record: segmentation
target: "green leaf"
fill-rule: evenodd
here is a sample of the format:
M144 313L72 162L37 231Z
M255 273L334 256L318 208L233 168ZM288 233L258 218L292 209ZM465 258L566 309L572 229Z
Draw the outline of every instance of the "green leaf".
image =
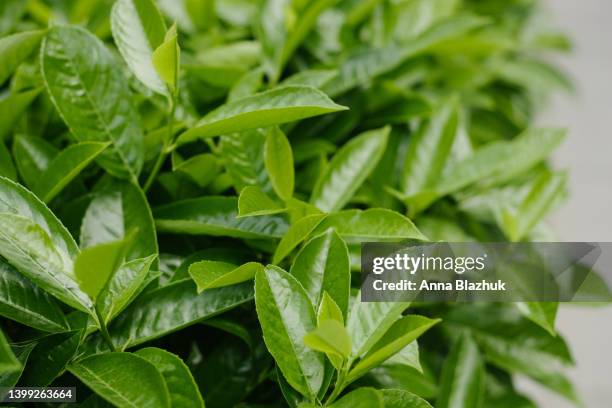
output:
M323 355L307 348L304 342L304 336L315 328L315 315L311 304L306 293L297 280L278 267L269 266L263 271L258 272L255 279L256 307L266 346L274 358L283 375L290 385L302 394L311 398L315 398L323 382L324 368Z
M477 345L471 337L467 336L461 336L452 349L444 364L441 379L441 389L437 400L436 407L444 408L451 407L478 407L482 405L484 394L484 366Z
M363 375L372 368L380 364L400 351L440 321L440 319L430 319L426 317L415 315L407 315L396 321L370 349L367 353L349 373L347 383Z
M74 265L74 273L81 289L91 297L95 301L100 293L108 283L123 261L134 235L125 239L101 244L84 248L76 258Z
M379 391L383 394L384 408L431 408L431 405L427 401L412 393L404 390L394 389L384 389Z
M168 389L161 373L156 369L154 365L143 358L129 353L107 353L88 357L68 367L69 371L101 397L118 407L124 407L145 406L153 408L170 407L170 399Z
M39 46L40 42L45 34L45 30L38 30L36 31L26 31L14 34L0 39L0 60L2 60L2 64L0 67L0 86L4 83L18 66L33 53L35 49Z
M11 94L0 99L0 140L5 140L15 125L17 121L31 104L37 98L41 91L40 87L35 89Z
M298 86L286 86L277 88L233 101L221 106L208 114L198 122L194 128L188 130L179 136L177 143L179 145L190 142L199 138L204 138L252 129L285 123L323 114L344 110L348 108L336 104L326 95L320 91L310 87Z
M410 239L426 240L410 219L396 212L390 210L378 208L372 208L365 210L346 210L328 215L314 230L314 234L322 233L330 228L334 228L339 235L346 241L350 243L371 240L388 241Z
M325 172L317 182L313 190L310 202L322 210L329 212L340 210L348 202L377 165L384 152L390 130L390 126L366 132L354 138L340 149L331 161Z
M351 340L349 334L341 323L333 319L323 319L318 322L316 329L310 332L304 336L304 344L314 350L328 354L332 363L337 370L342 369L342 360L347 359L351 352Z
M277 264L281 261L295 248L310 235L313 230L317 227L325 217L325 215L317 214L308 215L295 222L287 231L283 236L277 247L273 257L273 263Z
M215 156L208 153L195 155L177 164L173 163L173 171L182 173L186 175L200 187L203 188L210 184L218 175L219 171L219 165ZM173 154L173 161L176 156L176 150Z
M264 192L260 187L254 186L247 186L242 190L238 199L238 217L251 216L267 215L281 213L287 211L284 207L275 201Z
M114 144L98 158L98 162L110 173L118 177L136 179L141 169L144 158L144 148L142 132L126 79L116 61L101 41L84 29L76 27L54 26L49 31L43 43L41 51L41 65L44 82L54 105L76 139L80 141L110 142Z
M266 169L275 192L284 201L288 200L293 196L294 182L294 175L293 156L291 146L286 136L276 125L267 132L264 157Z
M514 303L519 311L526 317L547 331L551 336L556 336L555 323L558 307L558 303L554 302L518 302Z
M280 85L284 86L289 85L299 85L310 86L316 88L321 88L338 74L336 70L312 69L310 70L304 70L297 73L289 77L282 81Z
M41 179L42 175L58 152L59 150L42 138L22 135L16 135L13 141L12 152L21 178L30 189Z
M92 161L108 147L110 143L90 142L83 142L71 146L59 153L49 164L42 176L34 186L33 191L45 202L49 202Z
M335 302L331 296L326 292L324 291L321 298L317 313L317 321L318 323L325 319L330 319L335 320L344 325L345 317L344 319L343 313L339 306Z
M163 336L236 307L253 299L253 284L246 283L215 289L211 289L202 294L197 293L195 285L191 279L187 279L169 284L141 295L120 314L112 323L109 328L114 344L123 348L131 347ZM101 350L106 348L105 343L101 343Z
M35 344L31 344L23 347L18 351L16 352L16 356L20 364L20 368L14 371L5 372L4 374L0 375L0 387L4 387L11 388L15 386L19 380L22 374L30 354ZM0 392L0 398L5 398L7 391Z
M8 373L19 370L22 367L20 362L15 356L1 329L0 331L0 374Z
M444 103L434 114L425 127L419 131L410 143L401 179L401 186L403 193L409 196L423 192L437 183L442 172L448 161L457 131L458 120L455 101Z
M87 313L92 303L88 296L77 287L72 270L73 260L80 250L66 229L40 200L26 189L5 178L0 178L0 254L4 257L23 274L43 289L69 305Z
M219 145L221 158L223 159L226 170L231 178L234 189L238 192L247 186L257 186L267 193L272 190L271 184L265 167L264 158L264 148L266 137L265 132L259 129L229 135L221 136Z
M51 332L58 332L67 330L68 324L62 310L53 298L36 286L31 283L4 261L0 260L0 315L18 322L27 326L35 328L39 330Z
M159 231L200 235L224 236L247 239L254 238L281 238L287 229L287 223L282 217L272 215L268 216L237 218L237 199L233 197L220 197L209 196L201 198L180 201L154 209L156 224Z
M387 332L399 318L404 310L409 306L409 303L401 302L362 302L359 294L358 295L349 314L347 325L348 332L350 333L353 345L353 349L349 361L353 361L359 357L364 357L372 348Z
M196 283L199 293L207 289L215 288L237 284L253 279L258 271L263 269L263 265L256 262L251 262L238 266L229 263L216 261L209 261L206 260L194 263L189 268L189 274Z
M100 293L97 303L102 312L101 312L106 324L122 311L138 295L146 281L151 266L156 257L155 254L145 258L140 258L124 263L119 268L111 278L107 285Z
M263 83L263 71L259 69L255 69L243 75L232 87L228 95L228 102L243 98L255 94L260 89Z
M177 28L175 23L165 34L164 40L154 51L152 55L152 63L159 76L168 86L171 92L175 94L177 86L180 56L180 49L177 38Z
M0 140L0 176L6 177L16 182L17 176L17 172L10 154L3 141Z
M50 384L65 371L67 364L69 364L75 356L82 339L82 330L77 330L64 333L60 333L45 337L38 342L32 351L30 355L28 364L25 368L20 383L24 386L29 386L44 387Z
M330 408L385 408L383 397L380 391L370 388L358 388L344 396L336 402L330 405Z
M153 364L162 375L168 388L171 407L199 407L204 408L204 404L198 388L189 369L181 359L176 355L159 348L151 347L138 350L135 354Z
M315 308L320 303L325 292L329 296L341 311L344 320L347 316L351 276L348 249L345 243L333 229L329 229L324 233L309 240L298 253L289 272L302 284Z
M142 189L129 182L112 179L102 186L94 194L92 199L87 208L81 224L80 235L81 248L86 248L95 245L120 240L126 237L127 232L133 231L135 235L134 241L127 254L127 260L142 258L158 253L157 237L151 210ZM154 261L153 268L157 267Z
M167 94L167 89L157 72L153 64L153 51L162 44L166 30L164 19L153 0L120 0L114 3L111 14L111 27L114 40L123 58L134 75L150 89L161 94Z

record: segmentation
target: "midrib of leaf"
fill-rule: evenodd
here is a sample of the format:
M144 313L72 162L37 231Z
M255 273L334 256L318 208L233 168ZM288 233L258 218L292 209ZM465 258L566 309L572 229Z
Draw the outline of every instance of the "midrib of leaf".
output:
M316 395L311 388L309 383L308 378L305 374L300 363L297 352L293 344L293 340L292 342L290 338L289 344L290 343L293 354L296 357L297 365L307 387L311 394L312 395ZM282 313L278 312L281 317L281 322L286 333L289 333L288 327L285 322L285 320ZM279 311L285 308L281 309L276 299L276 296L273 296L275 306ZM270 282L266 279L267 284L271 288Z
M115 139L106 124L100 112L97 108L87 88L83 85L84 83L80 74L72 58L67 55L69 54L63 51L64 58L55 57L59 59L63 59L68 62L77 78L81 89L83 90L88 102L91 107L91 111L97 116L98 122L104 130L109 140L112 141L112 149L115 151L129 173L133 181L138 185L138 179L136 175L121 151L117 148ZM45 38L45 42L41 48L40 62L41 66L41 75L48 91L51 88L45 74L44 65L44 51L47 40ZM52 93L48 92L49 96L56 108L57 113L59 114L63 121L69 128L72 134L76 136L77 134L68 123ZM66 48L62 44L62 49Z
M85 371L90 375L96 379L110 390L114 391L114 394L124 401L130 406L137 408L138 408L138 406L127 399L120 394L121 393L116 392L112 386L97 375L93 371L86 367L81 364L81 365L78 366Z

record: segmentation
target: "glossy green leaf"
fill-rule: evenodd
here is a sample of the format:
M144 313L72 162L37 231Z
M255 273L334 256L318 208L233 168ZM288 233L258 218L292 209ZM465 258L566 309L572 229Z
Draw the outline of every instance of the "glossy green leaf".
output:
M97 394L114 405L120 407L146 406L154 408L170 407L170 399L168 389L162 375L152 363L137 355L128 353L107 353L88 357L69 366L69 371L83 382Z
M243 98L255 94L261 88L263 81L263 72L259 69L255 69L243 75L232 87L228 95L228 102Z
M458 121L455 103L449 102L440 107L430 119L428 123L410 142L401 180L402 189L403 193L409 196L425 191L437 183L448 160L457 130Z
M175 23L165 34L164 41L153 51L152 58L153 65L159 76L166 84L173 93L177 87L180 56L180 48L178 44L177 33L177 28Z
M327 292L323 292L319 306L317 312L317 322L320 322L325 319L330 319L335 320L344 325L345 318L344 318L342 310L340 308L333 299Z
M461 336L451 351L444 364L442 373L440 393L437 400L436 406L444 408L449 407L461 407L465 406L476 407L480 407L483 401L484 385L484 369L482 360L477 346L473 339L468 336Z
M34 89L17 93L9 94L5 97L0 97L0 140L5 140L15 126L17 121L25 111L41 93L41 88Z
M189 274L196 283L198 288L198 293L203 291L209 289L232 285L252 280L258 271L263 269L262 265L256 262L249 262L239 266L224 262L204 260L193 264L189 268Z
M19 174L25 185L31 188L41 179L43 173L48 167L55 156L59 153L58 149L43 139L36 137L21 135L14 136L12 151Z
M332 79L337 75L337 71L333 70L317 69L310 70L304 70L297 73L285 79L280 85L300 85L311 86L315 88L321 88Z
M386 127L376 130L368 131L353 139L339 150L329 164L325 172L314 187L310 202L322 210L330 212L339 210L348 202L377 165L385 149L390 128Z
M154 209L154 215L158 231L201 235L224 236L249 239L250 238L281 238L287 229L287 222L281 217L272 215L268 216L237 218L237 199L232 197L217 197L210 196L202 198L180 201Z
M345 110L346 108L336 104L323 93L311 87L299 86L286 86L277 88L230 102L221 106L208 114L198 122L194 128L190 129L179 136L177 144L183 144L199 138L204 138L246 130L290 122L327 113Z
M342 360L347 359L351 352L351 342L350 337L342 323L332 319L323 319L318 322L316 329L310 332L304 336L304 344L314 350L328 354L333 365L338 370L342 368Z
M304 343L304 336L316 327L314 311L306 293L297 280L278 267L268 266L264 271L260 271L255 277L256 308L266 345L284 376L291 386L304 395L314 399L322 384L324 372L324 364L323 355L308 348Z
M440 321L440 319L430 319L426 317L415 315L407 315L396 321L372 347L367 353L349 373L347 381L351 381L361 376L375 366L383 362L400 351Z
M325 215L317 214L312 214L304 217L295 222L287 231L282 238L277 247L273 257L273 263L277 264L282 260L315 230L325 217Z
M43 43L41 54L41 64L44 82L48 92L57 110L70 129L75 138L81 141L112 142L113 144L98 158L98 162L108 171L115 176L136 179L142 167L144 156L144 149L142 132L126 79L116 61L101 41L85 30L77 27L56 26L50 29Z
M167 386L172 407L199 407L204 408L204 404L198 388L189 369L181 359L176 355L159 348L151 347L137 350L136 355L143 358L155 366L162 375Z
M108 143L92 142L83 142L71 146L58 154L49 164L42 176L34 186L33 191L45 202L49 202L90 163L110 145Z
M294 182L294 175L293 156L291 146L285 134L277 127L272 127L267 133L264 156L266 169L275 192L283 200L288 200L293 196Z
M334 403L330 405L330 408L384 408L385 406L383 396L379 391L372 388L359 388L347 394Z
M163 94L167 94L167 89L157 72L152 61L153 52L164 40L166 25L161 14L153 0L121 0L114 3L111 15L111 23L113 38L123 58L132 72L141 82L154 91Z
M334 230L330 229L324 233L309 240L298 253L292 265L290 272L301 283L315 307L320 304L324 292L328 294L339 308L344 319L346 318L348 309L350 284L351 278L349 256L346 244Z
M415 239L424 240L427 238L422 235L410 219L396 212L385 209L374 208L365 210L346 210L328 215L317 227L314 231L315 234L320 233L330 228L334 228L339 235L347 242L358 242L370 240L388 241L392 240Z
M271 192L272 188L265 166L264 159L264 148L266 137L265 132L261 130L252 130L223 136L221 136L219 145L221 158L223 159L225 168L232 180L232 183L236 192L241 192L245 186L257 186L263 189L266 193Z
M35 344L31 344L21 348L15 351L16 356L20 364L20 368L14 371L10 371L0 375L0 387L6 387L11 388L15 386L19 380L21 376L30 354ZM4 398L7 391L3 391L5 392L0 392L0 398Z
M384 400L384 404L385 408L431 408L431 405L424 399L414 394L404 390L392 389L384 389L379 392L381 392Z
M555 323L559 304L555 302L516 302L515 304L517 308L524 316L540 326L553 336L556 336Z
M14 354L3 332L0 329L0 374L8 373L19 370L21 368L21 364Z
M14 320L20 323L43 331L54 332L65 331L68 327L68 323L61 309L53 298L36 286L31 283L4 261L0 260L0 315L7 318Z
M29 191L5 178L0 178L0 240L0 254L4 257L23 274L43 289L69 305L83 311L87 312L92 304L88 296L77 287L72 270L73 260L79 252L78 247L66 229L44 204Z
M0 176L8 178L16 182L17 176L17 172L10 154L4 142L0 141Z
M255 186L247 186L242 190L238 199L238 217L276 214L287 211L283 206L275 201L260 188Z
M124 348L134 346L163 336L236 307L253 299L253 283L246 283L209 290L202 294L198 294L194 283L189 279L176 282L145 293L140 296L121 313L110 325L110 331L114 344ZM102 342L100 348L105 349L106 345Z
M350 311L347 323L347 329L351 336L353 345L350 361L354 361L357 357L364 357L372 348L387 332L400 317L402 312L409 306L409 303L401 302L362 302L359 294Z
M193 156L177 164L173 164L173 171L182 173L186 175L200 187L203 188L210 184L218 175L219 171L219 164L215 156L207 153L197 155Z
M45 33L43 30L36 31L26 31L14 34L0 39L0 58L3 62L0 68L0 85L2 85L17 67L26 59L30 56L39 45Z

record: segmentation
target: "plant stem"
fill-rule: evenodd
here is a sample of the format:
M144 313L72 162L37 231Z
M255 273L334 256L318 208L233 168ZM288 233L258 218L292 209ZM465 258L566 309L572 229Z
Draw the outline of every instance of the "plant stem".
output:
M175 111L176 113L177 97L176 93L175 91L170 99L170 111L167 122L167 134L164 140L163 145L154 165L152 170L147 179L143 187L145 193L149 190L162 166L168 154L168 148L172 142L173 136L173 130Z
M100 330L103 337L112 352L115 352L116 350L103 318L97 306L94 307L94 308Z
M349 369L345 367L338 371L338 376L332 394L330 395L325 403L325 407L326 406L334 402L337 397L338 397L345 387L346 385L344 384L348 370Z

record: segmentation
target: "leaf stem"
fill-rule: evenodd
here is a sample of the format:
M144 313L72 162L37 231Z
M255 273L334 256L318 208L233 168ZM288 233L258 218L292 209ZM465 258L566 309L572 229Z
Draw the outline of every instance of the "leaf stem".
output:
M149 190L161 168L168 154L168 147L172 144L173 134L174 118L176 110L177 100L177 93L173 92L170 101L170 111L167 122L167 134L164 140L163 145L154 165L152 170L147 179L143 187L145 193Z
M112 339L109 333L106 325L98 307L96 305L94 308L100 330L103 337L112 352L113 352L117 351L112 341Z
M346 385L345 380L348 372L348 368L346 365L342 369L338 371L338 375L332 394L330 395L325 403L325 407L326 406L334 402L335 400L340 394L344 389Z

